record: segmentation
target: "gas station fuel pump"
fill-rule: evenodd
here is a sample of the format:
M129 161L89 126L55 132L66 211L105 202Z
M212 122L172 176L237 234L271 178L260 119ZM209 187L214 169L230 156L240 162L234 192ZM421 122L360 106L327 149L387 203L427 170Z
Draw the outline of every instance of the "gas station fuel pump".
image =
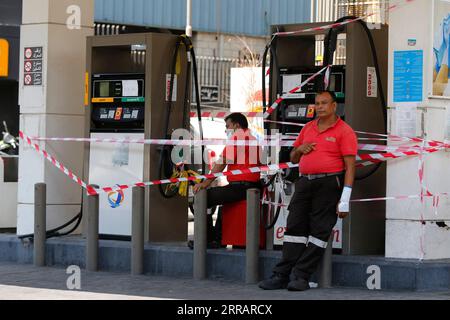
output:
M130 139L144 139L145 85L144 74L92 74L92 96L91 129L90 138L109 139L125 138ZM93 143L91 146L89 162L90 166L89 181L99 185L112 185L118 182L122 184L143 181L144 168L143 164L144 158L144 146L136 144L117 144ZM100 234L105 235L127 236L131 235L131 191L115 192L101 196L100 205Z
M86 116L87 137L106 139L164 139L175 129L186 128L185 118L184 98L189 97L188 84L186 51L184 46L177 47L175 75L172 75L172 60L179 37L175 35L146 33L109 36L101 36L89 37L87 41L87 85L86 100L89 111ZM86 154L84 175L91 185L112 186L160 179L160 148L154 145L94 142L86 146ZM156 187L148 187L145 191L145 232L147 241L158 242L187 242L187 216L188 198L176 195L169 199L164 198ZM100 195L99 233L102 238L129 239L131 235L131 223L132 191L128 189L123 191ZM164 127L169 103L171 106L169 128ZM171 101L169 101L169 88L171 78L174 78Z

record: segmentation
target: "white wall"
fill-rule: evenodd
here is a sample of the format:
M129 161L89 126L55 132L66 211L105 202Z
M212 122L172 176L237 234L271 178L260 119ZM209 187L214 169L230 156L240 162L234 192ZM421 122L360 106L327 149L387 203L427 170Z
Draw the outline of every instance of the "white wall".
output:
M442 98L429 98L432 92L433 40L433 1L427 0L417 0L390 13L389 46L389 107L389 132L396 135L398 127L396 119L403 108L411 105L417 117L416 130L418 136L426 135L426 139L444 141L447 127L447 113L449 109L450 101ZM439 207L433 207L433 198L427 198L422 204L421 199L388 201L387 205L386 238L386 257L398 258L427 259L437 259L450 258L450 232L448 228L436 226L436 221L445 221L450 227L450 202L448 197L441 197ZM423 102L415 104L394 103L393 99L394 69L394 51L423 50L424 55ZM418 174L419 160L417 156L405 159L389 161L387 167L387 195L392 196L420 194L420 186ZM425 171L424 180L427 188L433 193L450 192L450 152L440 152L435 154L425 156ZM408 45L408 39L416 39L416 46ZM422 218L426 224L421 224Z

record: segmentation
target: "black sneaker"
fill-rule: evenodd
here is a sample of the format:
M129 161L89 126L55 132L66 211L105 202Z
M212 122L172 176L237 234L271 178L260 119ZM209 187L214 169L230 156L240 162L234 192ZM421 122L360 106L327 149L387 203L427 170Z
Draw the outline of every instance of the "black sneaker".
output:
M280 274L275 273L270 277L272 278L261 281L258 285L261 289L268 290L274 290L285 289L287 286L289 281L288 277L284 276Z
M288 283L287 288L290 291L305 291L309 289L310 289L309 282L306 280L301 278L297 278L292 280Z

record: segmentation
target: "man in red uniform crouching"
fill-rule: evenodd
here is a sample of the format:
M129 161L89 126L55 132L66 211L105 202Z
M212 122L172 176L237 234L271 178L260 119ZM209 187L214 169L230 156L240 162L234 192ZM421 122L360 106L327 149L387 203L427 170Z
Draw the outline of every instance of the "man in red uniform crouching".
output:
M214 164L210 173L215 173L222 172L227 166L227 171L233 171L247 169L261 165L260 159L261 151L260 147L253 145L249 146L247 141L257 141L248 128L248 122L245 116L240 113L233 113L225 118L226 130L228 137L230 141L238 141L237 145L227 145L224 149L219 159ZM208 179L194 186L194 194L200 190L207 189L207 207L209 208L221 205L245 200L247 189L254 188L261 188L260 173L251 173L227 176L228 185L221 187L214 187L210 188L210 186L215 179ZM213 225L212 215L208 215L208 239L209 247L216 247L220 245L214 242L217 240Z

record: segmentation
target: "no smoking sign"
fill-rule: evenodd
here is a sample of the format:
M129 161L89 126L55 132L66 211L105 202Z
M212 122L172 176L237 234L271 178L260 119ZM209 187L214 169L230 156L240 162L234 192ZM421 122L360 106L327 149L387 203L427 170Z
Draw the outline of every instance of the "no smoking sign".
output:
M43 47L24 47L24 60L23 64L24 68L24 86L38 86L42 85L43 77Z
M30 74L26 74L28 75L25 75L24 79L25 85L31 85L32 81L32 76Z
M32 65L31 61L26 61L24 66L25 72L30 72L32 69Z

